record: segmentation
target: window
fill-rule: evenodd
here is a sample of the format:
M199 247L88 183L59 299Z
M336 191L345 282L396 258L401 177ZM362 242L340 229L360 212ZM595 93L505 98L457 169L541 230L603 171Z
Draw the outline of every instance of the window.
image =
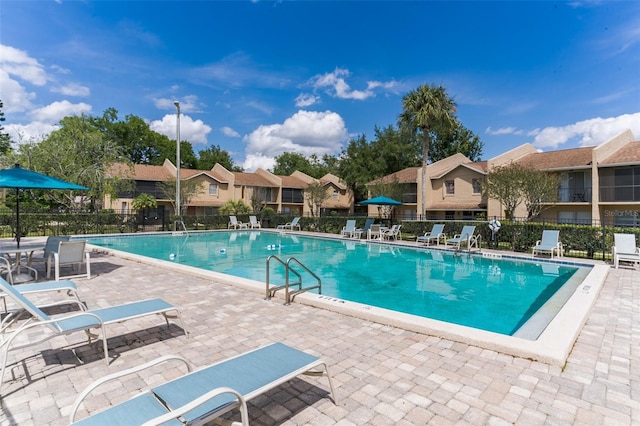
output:
M121 214L126 214L127 212L127 204L126 202L122 202L121 205Z
M475 178L473 179L472 180L472 184L473 194L481 194L482 190L482 186L481 181L480 179Z
M209 195L214 196L216 196L218 193L218 185L216 184L209 184Z
M445 181L446 194L449 195L453 195L455 191L455 185L454 180L449 180Z
M339 194L338 190L334 189L333 194L333 199L338 199L339 195Z

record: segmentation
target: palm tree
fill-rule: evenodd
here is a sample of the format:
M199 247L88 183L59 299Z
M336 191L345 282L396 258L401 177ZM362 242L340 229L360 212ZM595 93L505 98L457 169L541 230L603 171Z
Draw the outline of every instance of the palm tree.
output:
M432 86L428 84L424 84L405 95L402 100L403 111L399 117L399 126L413 132L421 132L423 141L422 172L422 188L421 213L426 215L426 197L427 167L429 156L429 151L431 140L431 133L436 125L440 123L445 123L450 126L453 123L456 106L455 102L447 94L444 86Z

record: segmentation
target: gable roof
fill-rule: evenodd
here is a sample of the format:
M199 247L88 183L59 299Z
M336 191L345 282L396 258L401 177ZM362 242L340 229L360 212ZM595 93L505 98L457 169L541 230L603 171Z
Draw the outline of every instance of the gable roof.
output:
M625 165L630 164L637 165L640 161L640 142L635 141L628 143L617 150L600 162L599 165L613 166L616 165Z

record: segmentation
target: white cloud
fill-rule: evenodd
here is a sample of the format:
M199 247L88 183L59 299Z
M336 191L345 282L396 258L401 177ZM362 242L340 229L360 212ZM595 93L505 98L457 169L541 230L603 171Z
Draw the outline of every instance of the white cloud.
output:
M0 63L4 71L13 76L19 79L30 83L37 86L41 86L45 85L47 81L47 77L45 72L43 66L39 64L37 60L28 56L26 52L12 47L0 44Z
M312 105L319 101L319 97L311 94L301 93L303 94L298 95L295 100L295 106L298 107L307 107Z
M5 113L21 112L33 107L31 101L36 97L35 93L26 91L28 90L17 81L11 78L8 73L1 69L0 70L0 98L3 102L3 109Z
M273 170L275 163L275 158L258 154L247 154L245 160L243 164L243 168L247 171L254 171L259 168L267 170Z
M250 134L244 137L244 141L247 142L245 168L247 170L254 170L257 163L266 164L277 156L285 152L294 152L307 156L314 154L320 156L337 152L348 136L344 121L340 115L331 111L317 112L300 110L281 124L263 125L259 127Z
M181 141L188 141L193 144L207 144L207 136L212 130L212 128L199 119L195 121L190 117L181 113L180 118L180 137ZM176 114L167 114L160 120L155 120L148 124L151 129L172 139L176 140Z
M220 130L222 131L224 135L231 137L240 137L240 134L231 128L226 126L225 126Z
M39 142L45 139L52 131L59 129L59 125L34 121L26 125L18 124L9 124L5 126L5 130L10 136L13 141L19 144L31 142Z
M628 129L637 137L640 135L640 112L636 113L620 115L621 116L606 118L595 118L582 121L562 127L548 127L537 131L532 144L537 148L549 148L556 149L561 145L572 139L578 139L578 143L582 146L591 146L600 144Z
M314 76L306 83L316 90L324 90L331 96L342 99L365 100L376 95L373 89L380 89L395 92L400 84L393 80L388 82L374 81L368 81L366 90L353 90L345 80L352 74L347 69L337 68L332 72ZM313 100L315 104L320 98L311 99L309 95L300 95L296 100L296 106L302 107L311 105L311 102L304 106L303 102Z
M161 110L175 110L175 101L179 102L181 114L183 112L189 113L190 112L201 112L203 104L199 101L197 95L188 95L181 98L153 98L154 105Z
M70 83L64 86L55 87L50 90L55 93L59 93L68 96L88 97L90 94L90 90L88 87L78 84L74 83Z
M509 127L501 128L494 130L490 127L486 127L488 128L484 131L488 134L491 135L503 135L514 134L518 135L523 133L522 131L517 129L514 127Z
M47 123L55 123L67 116L79 115L83 113L90 113L92 108L91 105L84 103L73 104L66 100L54 102L44 107L35 109L29 112L29 115L36 121Z

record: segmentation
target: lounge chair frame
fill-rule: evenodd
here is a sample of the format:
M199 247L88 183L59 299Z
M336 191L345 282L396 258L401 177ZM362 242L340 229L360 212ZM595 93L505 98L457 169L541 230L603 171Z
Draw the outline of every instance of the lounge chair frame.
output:
M76 285L73 281L67 280L62 281L53 281L33 283L15 285L12 287L23 295L43 293L57 291L57 292L64 291L66 295L74 298L76 302L81 302ZM2 291L0 291L0 298L2 301L5 313L8 312L6 300L6 294Z
M182 328L188 336L180 311L174 306L161 299L152 299L93 310L88 310L60 317L51 318L19 292L0 277L0 291L1 291L33 316L15 330L8 332L11 325L17 322L17 316L9 323L4 323L0 332L0 349L2 353L2 365L0 369L0 388L1 386L10 351L23 349L49 340L57 336L70 334L79 331L85 331L90 345L92 338L100 337L103 342L103 348L106 364L109 365L106 326L154 314L162 315L169 326L169 319L177 318L180 322ZM38 327L44 329L42 337L37 340L18 345L13 345L17 338ZM91 333L92 329L100 329L100 334Z
M299 224L300 217L294 217L294 219L290 222L283 224L277 226L277 229L282 230L286 230L288 229L292 231L293 231L297 226L298 230L301 230L301 226Z
M219 362L192 372L188 362L182 358L174 356L164 356L138 367L107 376L95 382L84 390L76 400L70 414L70 421L74 422L79 408L88 395L101 385L170 360L177 360L186 364L189 373L149 390L130 399L80 420L77 424L115 424L122 419L132 421L129 417L133 409L137 416L133 421L145 425L156 425L179 418L184 423L191 425L205 424L239 406L243 425L248 425L248 413L246 402L302 374L313 375L327 374L332 400L336 403L335 393L326 363L321 359L281 343L274 343ZM147 419L141 410L136 410L137 406L152 407L153 411ZM323 367L324 371L317 371L317 367ZM165 411L159 416L156 411Z
M230 220L228 224L228 229L248 229L249 225L248 223L244 223L240 221L238 221L236 215L231 215L233 216L229 216Z
M256 228L260 229L261 227L261 225L256 216L249 216L249 221L250 219L249 226L252 229L256 229Z
M480 235L476 235L475 232L476 226L470 225L465 225L459 234L455 234L454 237L446 240L446 244L449 245L449 244L453 245L456 251L460 251L466 244L466 248L470 251L474 247L479 250L481 249L480 242Z

